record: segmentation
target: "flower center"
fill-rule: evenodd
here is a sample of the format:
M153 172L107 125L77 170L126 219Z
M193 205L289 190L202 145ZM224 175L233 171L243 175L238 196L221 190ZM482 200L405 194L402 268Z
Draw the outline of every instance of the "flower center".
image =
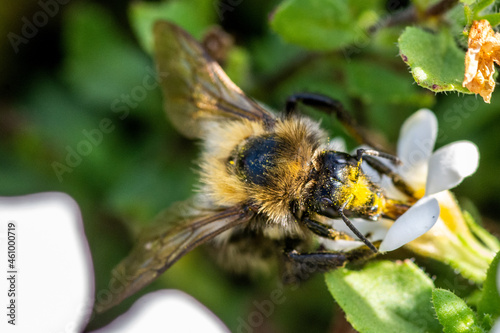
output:
M420 188L422 189L419 189L414 192L414 196L418 199L420 199L424 196L425 192L425 188Z

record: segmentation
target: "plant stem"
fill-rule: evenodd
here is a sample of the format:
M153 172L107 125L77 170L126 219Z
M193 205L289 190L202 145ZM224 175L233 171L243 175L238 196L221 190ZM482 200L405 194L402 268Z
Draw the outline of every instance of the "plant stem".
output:
M441 0L441 1L432 6L428 8L423 12L419 12L419 11L415 6L411 6L403 10L395 12L395 13L383 19L373 26L368 29L369 33L374 33L381 28L385 28L405 24L409 24L418 22L422 20L425 20L431 17L436 17L442 15L455 6L458 2L458 0Z

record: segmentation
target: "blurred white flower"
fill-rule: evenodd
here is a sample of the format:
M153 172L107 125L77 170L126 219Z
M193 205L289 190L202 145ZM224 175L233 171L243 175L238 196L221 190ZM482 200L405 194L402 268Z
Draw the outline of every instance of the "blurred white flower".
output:
M0 321L0 332L18 331L23 332L82 332L92 312L94 292L93 266L78 206L72 198L62 193L41 193L16 197L0 197L0 248L6 250L9 240L13 256L8 269L12 284L3 277L0 281L1 291L12 290L11 297L7 298L7 292L1 294L1 303L9 306L7 319ZM3 273L7 271L7 260L1 265ZM13 320L13 325L6 321Z
M82 333L90 318L94 304L94 276L92 260L84 230L80 209L75 201L65 193L41 193L19 197L0 197L0 246L7 249L8 234L1 234L13 223L16 240L16 259L12 270L17 271L16 284L15 309L12 313L15 320L15 326L8 324L7 320L0 322L0 331L8 331L14 327L24 332L57 332ZM206 308L189 295L175 290L161 290L143 296L124 314L108 325L96 331L97 333L120 332L160 331L171 332L229 332L222 322ZM1 290L9 290L4 285Z
M149 332L208 332L212 333L229 332L229 331L218 318L194 298L178 290L159 290L145 295L138 299L130 309L125 313L106 326L91 333L132 333L144 331Z

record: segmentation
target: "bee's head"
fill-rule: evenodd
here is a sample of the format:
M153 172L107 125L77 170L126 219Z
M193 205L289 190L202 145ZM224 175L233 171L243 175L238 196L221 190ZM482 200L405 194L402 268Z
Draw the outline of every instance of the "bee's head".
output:
M380 201L381 191L379 187L371 182L362 171L359 165L357 158L347 153L329 150L325 150L316 156L314 163L313 177L315 181L311 197L312 202L310 206L317 213L331 217L335 216L339 209L346 203L344 213L349 214L367 218L376 218L380 212Z

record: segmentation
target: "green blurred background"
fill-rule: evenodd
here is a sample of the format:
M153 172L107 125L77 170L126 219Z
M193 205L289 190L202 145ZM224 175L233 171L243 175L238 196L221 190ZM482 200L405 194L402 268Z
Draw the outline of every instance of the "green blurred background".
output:
M164 117L159 89L148 89L145 80L151 79L154 66L151 57L141 48L136 32L144 31L144 22L156 15L167 17L182 25L199 39L209 26L220 25L235 38L235 45L229 54L225 67L230 77L247 93L277 110L281 109L287 96L295 92L320 92L339 99L381 141L394 148L402 121L418 109L427 106L437 114L440 128L437 147L458 140L470 140L479 146L481 157L479 170L454 191L459 199L471 199L483 218L486 228L498 234L500 180L498 176L500 125L500 94L494 92L490 106L474 96L450 93L437 95L416 85L406 66L398 56L396 41L401 28L384 29L370 39L336 51L312 52L285 42L270 29L268 20L280 0L231 1L199 0L172 1L165 4L111 1L92 2L88 1L18 1L14 3L3 0L0 16L1 97L0 102L0 196L13 196L46 191L62 191L72 196L80 205L94 262L97 298L104 297L112 267L124 257L133 244L133 233L171 203L188 198L196 181L195 177L197 146L177 133ZM222 271L198 249L181 260L143 293L160 288L178 288L192 295L206 305L234 331L256 310L256 303L269 299L271 292L282 287L274 274L253 280L232 276ZM337 309L319 274L296 290L285 288L284 299L254 332L334 331L342 325ZM100 327L130 306L136 296L108 313L93 317L88 329ZM334 120L323 116L323 123L335 135L346 136ZM389 1L377 1L383 14L396 7ZM79 150L86 153L79 159L73 152ZM95 134L100 125L107 128L99 135ZM93 144L85 144L92 132ZM356 145L347 138L351 149ZM309 110L314 117L322 116Z

